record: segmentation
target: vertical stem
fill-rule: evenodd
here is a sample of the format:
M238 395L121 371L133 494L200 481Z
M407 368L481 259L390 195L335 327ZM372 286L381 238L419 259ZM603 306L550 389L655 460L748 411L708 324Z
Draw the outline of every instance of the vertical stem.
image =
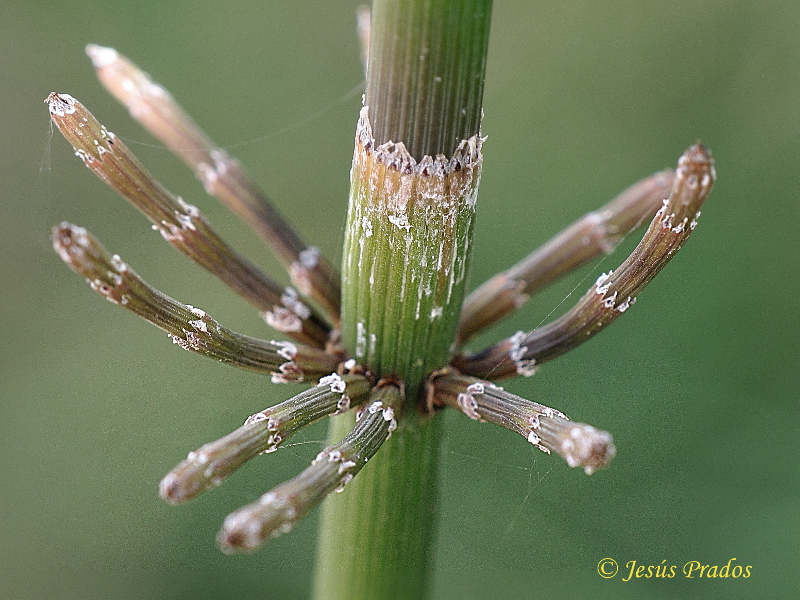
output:
M349 353L378 376L392 376L404 379L409 400L415 397L421 382L430 370L444 366L449 358L462 303L471 242L481 162L480 139L477 134L461 144L452 158L426 156L417 164L401 143L376 146L371 136L366 106L360 120L352 173L351 195L344 255L342 340Z
M481 139L479 130L491 0L389 0L374 2L365 101L358 124L351 181L350 205L344 252L342 338L348 352L378 376L399 376L405 380L407 393L412 397L427 372L446 363L463 298L481 163Z
M371 41L365 102L369 109L374 135L378 144L402 141L412 156L419 161L425 155L443 154L451 156L461 141L479 132L485 67L488 43L491 0L401 0L392 2L380 0L373 3Z
M403 380L406 403L397 431L343 493L327 499L323 509L314 597L321 599L413 599L423 597L434 526L437 452L440 426L437 419L420 415L421 387L428 373L445 365L452 353L468 268L482 156L479 126L492 0L378 0L374 3L365 102L357 127L342 275L342 341L347 352L376 376ZM340 439L353 424L345 414L331 422L330 440Z
M424 597L434 535L440 419L429 419L414 426L400 426L375 456L349 484L342 493L329 496L322 505L322 525L319 537L314 596L318 600L380 600L392 598L414 600ZM331 439L343 437L353 427L352 413L333 418L329 434Z

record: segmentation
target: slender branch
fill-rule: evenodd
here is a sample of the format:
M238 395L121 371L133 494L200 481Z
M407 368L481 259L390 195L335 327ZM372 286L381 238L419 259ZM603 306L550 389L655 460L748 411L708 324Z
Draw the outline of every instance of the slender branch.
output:
M201 309L182 304L155 289L145 282L117 255L111 255L86 229L67 223L63 223L53 229L53 246L64 262L88 281L92 288L108 300L134 313L168 333L180 347L247 370L271 374L274 382L302 381L306 377L317 377L336 369L342 357L311 347L304 347L288 342L266 341L236 333L221 326Z
M475 334L502 319L526 303L530 296L567 273L587 263L603 253L609 254L621 239L652 217L668 195L673 182L673 171L665 170L634 184L600 209L588 213L512 267L488 280L465 298L457 341L462 344Z
M348 410L351 405L361 404L369 395L371 384L365 376L332 374L321 379L317 385L279 404L252 415L235 431L188 454L187 458L163 478L159 488L161 497L167 501L174 504L189 500L218 485L246 462L259 454L273 452L296 432L326 416L339 414Z
M264 240L288 270L294 284L301 293L314 299L334 323L338 323L340 299L339 275L317 248L307 246L278 212L237 161L229 156L225 150L217 146L194 122L178 104L167 90L155 82L136 65L113 49L91 44L85 50L92 60L100 80L109 92L127 107L132 116L176 154L192 169L208 191L239 216Z
M617 453L611 435L588 424L571 422L563 413L556 410L509 393L489 382L472 377L446 373L432 379L430 393L433 404L448 406L458 409L473 420L487 421L511 430L525 437L527 441L548 454L552 451L562 457L570 467L582 467L589 476L597 469L606 467Z
M325 321L299 300L293 290L281 286L248 261L237 254L215 233L197 208L174 196L155 180L124 144L102 125L95 118L83 105L68 94L51 93L47 98L52 120L89 169L143 213L170 244L208 270L256 307L266 312L267 324L301 342L322 346L328 341L329 328Z
M688 149L679 161L670 195L654 218L640 243L616 271L601 275L596 282L569 312L553 322L526 334L521 332L477 354L466 356L456 356L451 364L464 374L494 380L519 374L532 375L536 365L559 356L587 340L606 327L630 307L639 293L660 271L681 247L695 227L700 213L700 208L712 189L716 174L711 154L704 146L697 144Z
M352 431L340 442L329 446L320 452L310 466L294 478L262 496L258 501L237 510L227 517L218 536L218 541L222 549L227 552L255 550L270 537L276 537L291 530L296 522L303 517L333 491L343 491L345 487L391 435L396 426L395 411L401 408L401 391L392 385L375 388L371 395L368 408L361 413Z

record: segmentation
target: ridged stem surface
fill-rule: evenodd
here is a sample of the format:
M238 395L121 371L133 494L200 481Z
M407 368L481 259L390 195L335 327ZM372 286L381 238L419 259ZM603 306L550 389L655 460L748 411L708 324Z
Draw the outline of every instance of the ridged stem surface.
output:
M373 6L365 101L357 127L342 272L342 341L345 351L375 377L402 381L406 399L397 430L345 490L327 499L323 509L315 593L316 599L378 600L396 598L411 600L424 597L435 523L436 468L440 425L437 419L420 415L422 384L429 373L446 365L453 350L468 268L482 158L479 126L491 6L490 0L378 0ZM345 415L332 420L330 442L341 438L352 424Z

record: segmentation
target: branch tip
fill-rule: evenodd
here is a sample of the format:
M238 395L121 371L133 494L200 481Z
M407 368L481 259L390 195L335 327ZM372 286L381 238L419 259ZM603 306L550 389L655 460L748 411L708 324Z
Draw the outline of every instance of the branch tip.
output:
M297 476L263 495L258 501L241 508L227 516L217 537L218 544L225 553L254 551L267 540L291 531L297 522L315 507L330 493L343 491L346 486L389 437L396 426L395 413L401 402L400 390L393 386L383 386L373 390L366 407L360 414L353 429L342 441L323 449L306 469ZM338 385L338 380L334 378L319 383L321 387Z
M187 458L163 478L159 488L160 496L169 503L176 504L193 498L219 484L247 461L258 455L274 452L293 435L305 427L327 416L338 414L347 410L352 402L358 404L367 399L370 389L370 381L360 376L331 374L320 379L317 385L279 404L249 416L243 425L231 433L188 454Z
M478 353L466 356L458 355L450 363L462 373L495 380L527 372L529 367L558 357L599 333L634 304L638 295L672 258L683 245L695 227L702 205L710 193L716 179L716 170L710 151L701 144L694 144L682 155L675 172L669 197L662 202L642 239L630 255L617 269L602 274L572 309L558 319L526 334L517 334Z
M236 160L212 141L175 100L169 92L131 61L113 49L91 44L85 49L97 71L98 78L110 93L129 110L131 116L179 157L192 169L208 193L218 199L247 223L267 244L293 276L291 265L304 262L303 253L307 246L287 223ZM335 324L339 322L339 278L334 268L319 254L313 267L306 267L293 282L302 293L314 299Z
M487 381L451 373L445 373L436 377L431 383L434 401L457 409L473 420L490 422L511 430L521 435L530 443L546 453L554 452L563 458L569 467L582 467L589 476L596 470L607 466L616 454L611 435L588 424L572 422L560 411L514 395Z
M280 315L275 321L287 333L300 342L322 347L327 343L330 327L322 318L298 300L296 292L289 293L257 267L237 253L217 235L196 207L173 195L152 176L125 145L109 131L78 101L68 94L51 93L47 100L53 122L87 167L108 185L132 204L152 222L154 227L170 245L199 264L260 310L274 312Z
M61 93L51 92L45 100L51 114L59 117L63 117L74 113L76 109L75 105L76 101L71 95Z
M114 48L101 46L94 44L89 44L85 47L85 51L92 61L94 67L98 69L108 66L119 59L119 53Z
M63 261L74 271L85 278L91 287L109 301L132 312L168 333L174 343L183 348L241 368L267 374L284 381L298 381L335 370L341 360L340 356L320 349L284 342L266 341L234 332L222 326L202 309L178 302L149 285L117 255L112 255L84 228L65 222L53 228L53 247Z

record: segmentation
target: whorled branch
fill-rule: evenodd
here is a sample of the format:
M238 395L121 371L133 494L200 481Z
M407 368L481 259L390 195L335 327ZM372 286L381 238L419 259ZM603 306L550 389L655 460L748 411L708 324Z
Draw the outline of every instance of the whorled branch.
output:
M530 296L567 273L587 263L601 254L611 252L622 238L652 217L668 195L673 181L673 172L666 169L631 186L606 205L587 214L544 244L511 268L492 277L468 295L464 302L459 326L458 343L462 344L474 335L512 313L527 302Z
M515 375L531 375L538 364L556 358L594 336L626 311L635 301L637 295L660 271L682 246L695 227L700 213L700 208L712 189L716 176L714 164L710 151L699 143L689 148L679 161L669 198L664 201L637 247L618 269L602 275L570 311L555 321L528 333L521 332L477 354L456 356L451 364L463 373L487 379L495 380Z
M122 141L100 124L84 106L68 94L51 93L47 99L52 120L89 169L143 213L166 240L179 251L199 264L260 310L265 311L268 324L298 341L322 347L328 342L330 328L324 320L298 299L296 292L280 285L230 248L213 230L197 208L174 196L155 180Z
M376 387L370 396L367 408L358 414L355 428L340 442L329 446L320 452L309 467L294 478L280 485L262 496L258 501L237 510L226 517L217 539L223 551L230 552L255 550L268 539L290 531L296 523L333 491L342 491L346 485L376 453L396 427L395 412L401 409L401 392L394 384Z
M301 293L314 299L336 324L339 319L340 292L339 275L317 248L307 246L277 211L237 161L229 156L225 150L216 146L175 101L171 94L133 63L114 49L91 44L85 48L96 69L99 78L108 91L127 107L133 117L184 161L193 170L208 192L241 217L269 246L289 271L293 283Z
M235 431L192 452L162 480L159 489L162 498L173 504L189 500L218 485L247 461L259 454L273 452L298 431L326 416L339 414L362 403L369 395L371 384L367 378L359 375L348 375L340 376L334 373L320 379L317 385L283 402L252 415Z
M430 400L433 405L454 407L475 420L491 422L511 430L525 437L527 441L546 453L554 452L563 458L570 467L582 467L587 474L592 474L596 469L606 467L617 453L611 435L590 425L571 421L561 412L538 403L530 401L510 393L487 381L452 373L443 373L433 379L429 387Z
M262 340L234 332L223 327L201 309L180 303L150 286L117 255L111 255L86 229L67 223L63 223L53 229L53 247L68 266L85 278L92 288L108 300L134 313L168 333L175 343L183 348L247 370L270 374L274 382L301 381L305 378L323 375L336 369L342 357L311 347L306 347L288 342Z

